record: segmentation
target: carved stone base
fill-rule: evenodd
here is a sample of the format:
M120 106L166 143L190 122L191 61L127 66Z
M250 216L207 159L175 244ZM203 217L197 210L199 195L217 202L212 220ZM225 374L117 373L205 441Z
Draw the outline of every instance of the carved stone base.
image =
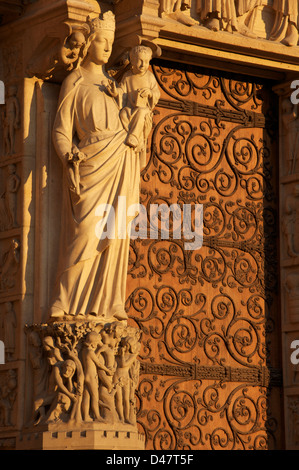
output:
M68 425L58 424L51 424L43 428L33 429L27 430L21 433L17 439L16 450L144 450L145 446L145 442L144 435L138 432L137 428L133 426L117 424L118 425L108 425L104 423L85 423L79 428L72 428Z
M103 324L92 322L55 322L50 324L34 325L26 328L28 335L28 356L33 367L33 391L32 414L27 425L22 431L18 440L18 449L98 449L139 450L144 447L144 440L138 432L136 416L137 406L135 393L138 382L140 365L137 358L140 348L140 330L119 322Z

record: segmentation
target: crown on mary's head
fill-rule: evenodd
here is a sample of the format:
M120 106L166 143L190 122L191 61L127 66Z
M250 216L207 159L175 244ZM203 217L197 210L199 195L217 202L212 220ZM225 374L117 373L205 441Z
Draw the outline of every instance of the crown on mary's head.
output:
M104 30L115 31L115 16L112 11L108 11L106 12L99 15L101 16L94 18L90 18L92 17L88 16L86 22L89 28L91 34L97 31Z

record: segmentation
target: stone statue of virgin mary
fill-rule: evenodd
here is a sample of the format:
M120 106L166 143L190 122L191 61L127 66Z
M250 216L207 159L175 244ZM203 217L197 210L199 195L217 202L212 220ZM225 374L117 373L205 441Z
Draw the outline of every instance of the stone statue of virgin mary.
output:
M132 148L125 144L127 133L120 120L118 103L107 91L107 87L112 80L104 68L111 54L115 30L115 19L111 11L87 21L89 33L86 42L85 54L79 66L69 74L62 84L53 133L53 139L56 151L62 163L64 172L63 189L60 263L54 295L49 314L51 320L75 319L102 321L126 320L125 303L127 271L130 241L128 231L119 237L117 228L107 237L107 221L110 228L118 225L119 201L126 201L126 207L139 203L140 163L138 153ZM130 225L130 220L126 220L126 226ZM101 212L102 219L98 219Z

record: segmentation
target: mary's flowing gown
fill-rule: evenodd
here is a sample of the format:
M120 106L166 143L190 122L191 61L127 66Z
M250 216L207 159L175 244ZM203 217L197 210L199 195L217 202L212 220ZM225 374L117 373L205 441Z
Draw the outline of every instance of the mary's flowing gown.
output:
M66 78L62 86L53 134L54 144L59 157L64 160L66 152L71 152L72 146L77 137L76 145L88 158L80 164L80 196L70 190L64 177L64 199L62 203L63 218L62 222L60 266L51 311L58 309L68 315L75 316L79 315L101 317L109 319L119 312L123 312L125 300L129 249L130 239L100 237L106 231L105 227L99 227L100 218L96 213L97 208L104 204L112 208L112 215L118 213L119 196L125 197L126 207L139 202L139 190L140 168L138 155L125 144L126 133L119 119L119 109L115 100L104 91L109 76L96 77L91 75L83 68L79 67Z

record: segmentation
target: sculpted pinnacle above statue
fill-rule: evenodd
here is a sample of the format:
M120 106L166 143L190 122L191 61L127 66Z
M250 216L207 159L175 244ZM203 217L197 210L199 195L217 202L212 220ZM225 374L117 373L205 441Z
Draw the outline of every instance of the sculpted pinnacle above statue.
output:
M147 66L134 67L132 86L138 82L136 89L129 92L115 82L106 71L105 67L111 54L115 31L115 21L113 13L109 11L93 19L87 18L88 33L82 57L77 66L67 77L62 84L53 133L53 139L56 151L62 163L64 172L63 180L64 196L62 203L61 249L60 263L54 295L49 314L51 320L66 319L104 321L127 320L127 314L124 309L129 249L129 227L134 217L127 217L125 221L125 233L116 229L120 226L119 201L125 198L127 207L139 203L140 158L144 151L152 110L160 96L153 76L148 74L147 68L150 55L146 56ZM135 109L128 110L128 97L132 91L135 95ZM106 222L113 218L115 231L107 236ZM98 207L106 208L104 218L99 222ZM145 53L134 61L144 63ZM135 136L133 126L139 131ZM138 116L142 116L142 126ZM123 106L127 109L121 113Z

